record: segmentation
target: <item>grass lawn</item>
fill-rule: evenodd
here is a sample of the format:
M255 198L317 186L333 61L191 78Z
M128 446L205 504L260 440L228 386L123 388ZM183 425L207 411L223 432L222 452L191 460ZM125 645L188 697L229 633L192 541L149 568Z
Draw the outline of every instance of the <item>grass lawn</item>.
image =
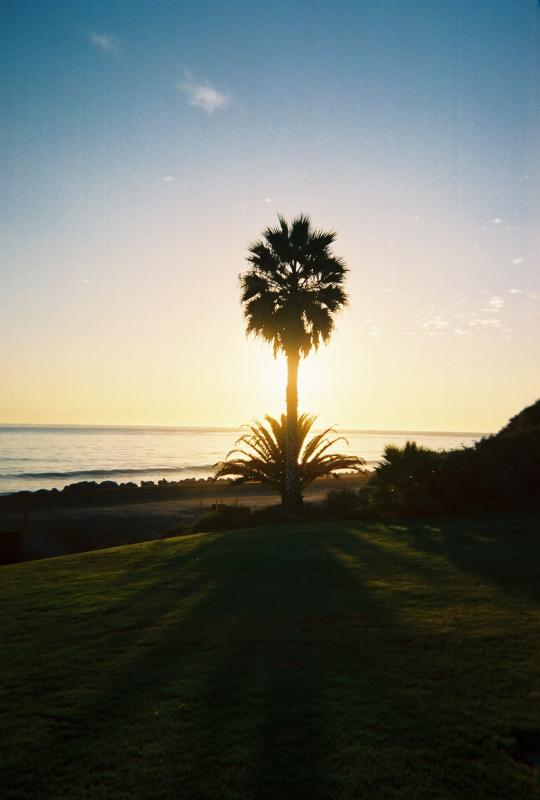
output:
M539 769L519 760L513 730L540 729L540 516L515 515L388 524L317 524L188 537L0 568L0 796L4 798L87 798L262 799L305 798L408 798L418 800L540 797Z

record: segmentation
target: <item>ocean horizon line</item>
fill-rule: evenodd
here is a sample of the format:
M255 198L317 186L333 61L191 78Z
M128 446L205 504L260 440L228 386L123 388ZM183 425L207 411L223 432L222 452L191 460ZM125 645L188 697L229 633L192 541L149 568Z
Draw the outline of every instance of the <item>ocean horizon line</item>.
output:
M64 431L141 431L166 432L170 431L191 432L195 431L220 432L227 432L242 431L245 425L234 426L190 425L130 425L96 424L29 423L0 423L0 430L16 430L43 431L47 430ZM482 431L442 430L421 430L402 428L359 428L347 427L341 428L335 424L337 432L344 434L348 433L382 435L404 435L408 434L432 436L454 436L481 437L491 435L492 432ZM321 430L326 426L321 426L317 430Z

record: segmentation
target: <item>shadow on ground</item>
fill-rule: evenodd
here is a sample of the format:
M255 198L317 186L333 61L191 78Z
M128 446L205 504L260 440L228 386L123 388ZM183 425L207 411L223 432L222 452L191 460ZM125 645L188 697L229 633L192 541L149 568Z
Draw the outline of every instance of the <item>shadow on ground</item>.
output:
M83 561L66 560L62 573L65 577L71 565L84 564L85 578L80 600L65 608L73 589L57 580L58 604L43 621L42 660L32 653L34 684L19 712L22 724L30 712L34 727L10 753L10 768L4 780L4 796L66 797L262 798L529 797L534 775L513 761L504 736L516 712L504 705L508 679L500 657L505 637L476 627L456 614L452 601L469 602L472 615L489 600L499 612L490 585L510 591L516 580L499 566L513 540L508 532L497 557L485 557L494 546L487 529L463 530L461 548L452 540L455 522L445 525L317 525L195 537L132 549L121 559L121 552L88 554ZM517 706L528 700L527 674ZM532 607L538 595L531 583L527 597ZM46 627L61 618L57 636ZM528 643L518 659L530 658ZM24 693L23 680L12 684Z

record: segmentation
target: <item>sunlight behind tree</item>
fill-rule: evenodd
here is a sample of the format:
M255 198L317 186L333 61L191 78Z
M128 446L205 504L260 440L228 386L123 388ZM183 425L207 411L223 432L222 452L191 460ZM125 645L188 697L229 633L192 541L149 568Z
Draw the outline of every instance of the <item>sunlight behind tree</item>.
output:
M287 384L286 399L287 411L284 503L289 514L294 515L300 508L302 502L298 466L298 372L300 359L330 339L334 326L333 316L348 302L342 285L347 269L343 260L332 253L331 248L337 233L312 229L310 218L301 214L289 224L282 215L278 217L279 226L264 230L263 239L250 245L248 260L251 266L241 277L241 294L246 321L246 331L271 344L275 353L284 352L287 362Z

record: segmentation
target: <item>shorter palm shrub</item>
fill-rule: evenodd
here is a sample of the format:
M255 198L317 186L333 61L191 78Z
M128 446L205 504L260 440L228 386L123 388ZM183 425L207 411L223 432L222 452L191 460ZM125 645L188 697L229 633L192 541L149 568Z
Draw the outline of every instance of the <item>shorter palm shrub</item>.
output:
M279 420L268 415L265 418L266 424L256 421L247 427L247 431L237 441L234 449L229 452L224 462L216 465L215 479L226 477L234 477L232 485L252 481L261 482L272 487L280 494L283 502L286 489L286 457L287 421L284 414ZM329 476L338 477L340 471L360 471L365 462L356 456L333 452L332 448L340 441L347 441L342 437L336 437L334 428L328 428L309 439L307 438L315 421L315 416L304 413L298 418L297 429L297 437L298 453L297 458L300 492L318 478Z
M370 502L375 510L383 510L389 513L421 514L436 512L440 493L440 480L445 454L419 446L414 442L407 441L403 449L393 445L385 446L383 457L369 482Z

